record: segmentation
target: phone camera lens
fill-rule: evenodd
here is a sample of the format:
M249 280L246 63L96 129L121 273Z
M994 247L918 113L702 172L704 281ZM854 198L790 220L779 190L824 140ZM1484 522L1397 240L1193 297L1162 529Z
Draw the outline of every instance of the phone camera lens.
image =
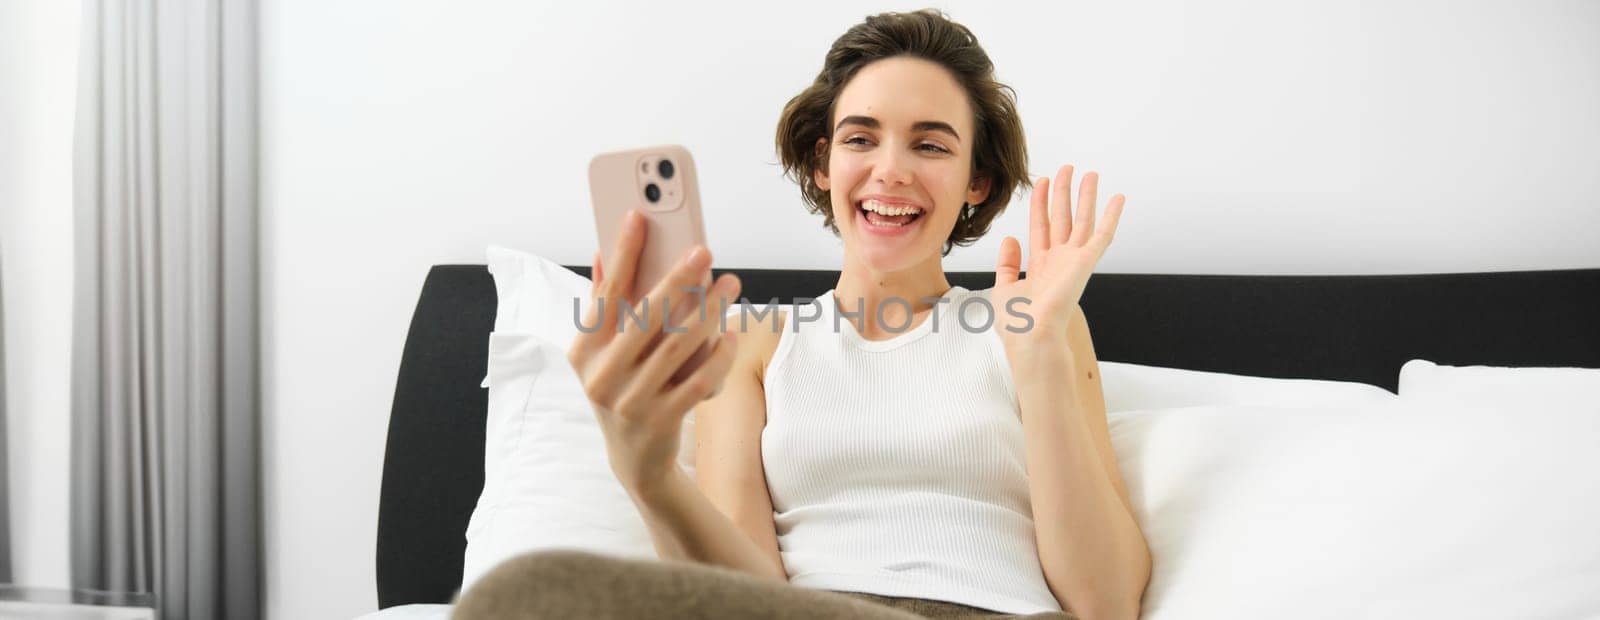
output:
M645 191L645 196L649 202L654 203L659 201L661 194L659 187L656 184L652 183L646 186Z
M664 179L671 179L675 172L675 168L671 161L663 158L658 165L658 174Z

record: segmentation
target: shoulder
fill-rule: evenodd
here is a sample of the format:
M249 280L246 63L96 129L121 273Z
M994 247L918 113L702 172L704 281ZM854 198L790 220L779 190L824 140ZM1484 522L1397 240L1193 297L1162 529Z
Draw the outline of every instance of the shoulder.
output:
M765 371L780 341L782 328L787 315L787 306L774 305L765 311L755 308L745 308L731 309L726 316L726 330L734 333L738 348L732 371L753 377L758 385L762 383Z

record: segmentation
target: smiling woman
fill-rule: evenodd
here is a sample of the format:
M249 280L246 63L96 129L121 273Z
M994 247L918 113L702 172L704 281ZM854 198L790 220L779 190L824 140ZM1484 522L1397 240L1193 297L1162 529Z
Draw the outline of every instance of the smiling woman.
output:
M884 130L906 140L888 146L912 150L911 155L943 163L942 173L971 179L985 190L970 197L952 196L954 223L940 253L945 256L957 245L969 245L985 234L1019 186L1028 187L1026 142L1012 89L994 79L994 67L968 28L930 12L876 15L853 28L836 41L814 83L787 103L778 123L776 146L787 174L799 184L805 204L812 212L824 215L823 225L840 235L836 213L860 206L859 196L853 204L848 195L835 204L828 175L833 153L826 136L834 136L845 153L858 153L881 145ZM860 106L865 99L876 99L914 107L896 112L925 114L901 127L885 126L885 109ZM900 81L855 80L864 73L899 77ZM954 92L954 97L906 97L905 93ZM923 65L922 71L897 71L903 63ZM835 123L830 122L841 109L848 111ZM856 87L848 95L844 92L853 82Z
M1102 230L1094 229L1096 176L1084 176L1076 222L1070 209L1071 166L1032 195L1027 280L1019 279L1022 251L1010 236L1003 243L992 289L974 291L949 285L941 259L982 236L1028 178L1025 142L1012 91L994 79L994 67L970 30L931 10L870 16L834 42L813 84L787 103L779 119L776 144L786 173L798 183L804 203L844 244L838 283L818 297L820 312L779 311L716 337L715 353L698 367L684 361L712 333L711 320L687 318L674 336L611 333L616 311L582 320L601 329L578 335L568 353L605 436L610 466L641 513L660 558L690 562L648 562L569 552L538 552L512 559L485 574L460 600L456 617L563 617L1136 618L1149 567L1148 551L1127 506L1108 437L1087 327L1076 307L1085 282L1115 230L1122 197L1112 198ZM643 241L638 218L628 218L607 264L593 264L595 299L658 296L699 281L712 262L708 251L692 255L655 291L627 291ZM997 320L976 331L956 328L974 300L1013 311L1022 302L1026 327L1002 334ZM695 479L676 466L680 428L691 403L695 413ZM726 300L738 297L740 281L726 273L715 292ZM688 378L676 384L659 379L672 367ZM958 315L939 321L940 303ZM1086 381L1061 382L1082 368Z

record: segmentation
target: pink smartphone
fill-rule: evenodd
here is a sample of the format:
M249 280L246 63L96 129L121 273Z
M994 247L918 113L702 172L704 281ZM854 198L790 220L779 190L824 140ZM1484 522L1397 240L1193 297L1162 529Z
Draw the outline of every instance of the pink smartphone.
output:
M590 193L604 265L614 264L611 257L624 215L630 210L637 210L646 217L646 233L632 290L633 298L644 298L664 278L694 245L706 243L694 162L687 149L678 145L662 145L600 154L591 159L589 170ZM712 352L714 341L709 338L669 379L675 385L701 366ZM682 309L697 302L715 304L705 292L713 281L709 270L701 283L702 293L685 298L694 300L672 310L671 321L678 326L689 313ZM660 308L648 308L647 312L659 312Z
M645 296L662 280L693 245L706 243L695 166L689 151L680 145L662 145L599 154L590 161L589 172L590 192L600 246L605 264L612 264L612 254L624 215L630 210L637 210L646 217L646 237L631 294L636 298ZM703 284L710 285L709 275Z

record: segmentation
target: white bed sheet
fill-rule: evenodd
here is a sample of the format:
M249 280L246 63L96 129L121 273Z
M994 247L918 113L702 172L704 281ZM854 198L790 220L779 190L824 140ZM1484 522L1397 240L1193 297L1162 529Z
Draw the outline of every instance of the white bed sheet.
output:
M442 604L409 604L383 609L360 616L354 620L449 620L454 605Z

